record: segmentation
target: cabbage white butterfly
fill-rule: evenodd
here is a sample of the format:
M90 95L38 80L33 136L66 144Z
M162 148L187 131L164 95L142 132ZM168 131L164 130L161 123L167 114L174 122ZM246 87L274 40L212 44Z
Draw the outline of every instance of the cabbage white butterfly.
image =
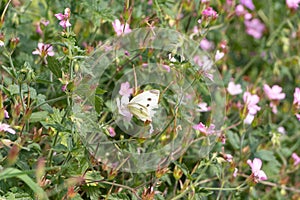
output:
M139 119L144 122L151 122L153 116L156 111L154 109L158 108L158 104L160 93L160 91L158 90L149 90L139 94L132 99L131 100L127 105L127 107L130 113L131 113Z

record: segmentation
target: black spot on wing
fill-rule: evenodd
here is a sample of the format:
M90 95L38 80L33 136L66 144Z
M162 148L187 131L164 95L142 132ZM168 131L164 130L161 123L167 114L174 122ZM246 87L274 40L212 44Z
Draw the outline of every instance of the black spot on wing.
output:
M151 98L147 98L148 102L149 101L153 100Z

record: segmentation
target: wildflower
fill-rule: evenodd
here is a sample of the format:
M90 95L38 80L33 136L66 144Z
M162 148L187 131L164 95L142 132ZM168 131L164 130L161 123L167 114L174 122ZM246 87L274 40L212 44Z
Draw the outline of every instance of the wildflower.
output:
M253 4L252 0L240 0L240 3L246 7L251 10L254 10L255 8L254 4Z
M260 39L262 36L265 29L265 25L257 18L255 18L251 20L249 19L245 20L244 23L246 27L246 33L251 36L255 38L256 39Z
M286 134L285 128L281 126L277 128L277 131L282 134Z
M38 43L38 48L34 51L31 53L35 55L40 55L40 57L44 59L45 64L47 64L46 57L49 56L54 56L54 53L53 48L51 44Z
M5 109L4 112L4 117L8 119L9 117L9 115L7 111Z
M300 158L295 152L294 154L293 152L292 157L294 161L294 166L296 166L300 164Z
M108 127L108 130L111 137L115 137L116 135L116 133L113 127L109 126L111 127Z
M240 4L236 6L235 11L236 15L239 16L246 14L247 12L244 7L244 6Z
M220 52L218 49L215 55L215 61L217 61L223 58L225 54L223 53L225 52Z
M256 95L251 95L249 92L245 92L243 96L243 99L246 104L248 110L250 114L254 115L261 109L260 107L256 105L259 101L260 98Z
M247 164L251 167L253 179L255 183L259 183L257 182L261 181L267 180L267 177L264 171L262 170L261 169L262 165L262 161L258 158L254 158L253 163L251 160L247 160Z
M230 154L224 154L224 157L227 162L231 163L233 160L233 156Z
M59 21L60 19L60 21L59 25L63 27L65 30L66 28L71 26L71 23L69 21L71 12L69 8L67 8L64 10L64 14L61 13L55 14L55 16Z
M197 110L200 112L206 112L210 111L211 108L207 106L209 105L205 102L202 102L198 104L199 109Z
M292 10L297 10L298 6L299 6L300 0L286 0L286 3L287 7L291 9Z
M206 56L201 57L197 55L193 58L193 60L195 63L196 64L200 67L200 71L204 74L203 75L212 81L213 81L213 74L210 73L211 66L213 65L212 61Z
M300 122L300 114L295 114L295 115Z
M237 176L238 168L235 168L234 170L233 177L236 177Z
M282 92L282 88L280 86L276 85L272 86L272 88L266 84L265 83L263 90L264 88L264 91L269 100L271 100L270 105L270 106L272 109L273 113L277 113L277 107L278 101L284 99L285 97L285 93L280 93Z
M233 96L236 95L241 94L243 91L240 84L236 84L232 81L230 82L229 83L227 89L228 93Z
M265 84L263 89L264 89L265 94L266 94L270 101L271 100L281 100L285 98L285 94L284 93L280 93L282 92L282 88L280 86L276 85L272 86L272 87L271 89L269 85Z
M118 110L120 115L124 116L124 118L126 121L130 121L133 115L130 112L127 107L127 106L129 102L129 97L127 96L123 96L122 95L121 100L118 98L116 99Z
M36 31L39 35L43 35L43 32L41 28L41 24L46 27L47 25L48 27L49 21L47 20L42 19L41 21L40 19L40 21L36 23Z
M215 126L216 125L212 124L208 127L207 127L201 122L198 124L193 126L193 129L197 130L205 134L205 135L209 135L214 133Z
M211 18L212 19L216 19L218 16L217 12L215 10L214 11L212 7L207 7L206 9L202 11L202 15L203 15L205 19Z
M244 123L247 124L251 124L257 112L261 109L260 107L256 105L259 101L259 97L256 95L252 95L248 92L245 92L243 96L243 99L247 107L248 113L245 119L244 118Z
M206 51L209 51L213 49L214 47L214 46L213 42L211 42L205 38L203 38L200 42L200 48Z
M125 26L123 23L122 25L119 19L117 19L113 22L112 23L113 27L118 37L119 36L123 34L126 34L131 32L131 30L129 26L130 25L126 23Z
M300 105L300 88L295 88L294 97L294 99L293 104L295 104L299 109Z
M0 122L0 132L4 131L7 132L12 133L10 134L14 134L17 132L11 128L10 129L10 125L3 123Z
M119 92L120 95L123 96L129 97L133 92L133 88L130 88L130 84L129 82L125 82L121 84Z

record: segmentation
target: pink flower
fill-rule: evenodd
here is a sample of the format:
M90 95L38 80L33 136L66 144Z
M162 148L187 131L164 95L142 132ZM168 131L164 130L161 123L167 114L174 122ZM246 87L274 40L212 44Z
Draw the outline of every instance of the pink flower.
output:
M133 92L133 88L130 88L130 84L129 82L125 82L121 84L119 92L120 95L123 96L129 97Z
M248 113L245 119L244 120L244 124L251 124L253 121L255 116L252 114Z
M241 94L243 91L240 84L236 84L232 81L230 82L229 83L227 89L228 93L233 96L236 95Z
M298 107L300 107L300 88L295 88L294 97L294 99L293 104L294 104Z
M233 160L233 156L230 154L225 154L224 157L227 162L231 163Z
M296 10L297 9L299 5L298 5L300 2L300 0L286 0L286 3L287 7L293 10Z
M34 51L31 53L35 55L40 55L41 58L43 58L45 63L47 64L46 57L49 56L54 56L55 52L54 54L53 48L51 44L38 43L38 48Z
M207 127L201 122L198 124L193 126L193 129L197 130L205 134L205 135L209 135L214 133L215 126L216 125L212 124L208 127Z
M255 183L259 183L257 182L261 181L267 180L267 177L264 171L261 170L262 165L262 161L258 158L254 158L253 163L251 160L247 160L247 164L251 167L252 173L254 180Z
M126 23L124 28L124 24L123 23L122 25L119 19L117 19L113 22L112 23L113 27L118 37L119 36L123 34L123 33L126 34L131 32L131 30L129 26L130 25Z
M295 114L295 115L300 122L300 114Z
M67 28L65 27L70 27L71 25L70 21L69 23L70 15L71 12L69 8L67 8L64 10L64 14L61 13L55 14L55 16L59 21L60 19L60 21L59 25L63 27L65 29Z
M119 114L123 116L126 121L130 121L133 115L130 112L127 107L127 106L129 102L129 97L127 96L122 96L121 99L121 101L118 97L116 100L117 105Z
M240 3L246 7L251 10L254 10L255 8L254 4L253 4L252 0L240 0Z
M286 134L285 128L281 126L277 128L277 131L282 134Z
M170 72L170 66L168 65L162 64L161 67L168 72Z
M211 42L205 38L203 38L200 42L200 48L206 51L209 51L213 49L214 47L214 46L213 42Z
M235 11L236 15L239 16L246 14L247 12L244 7L244 6L240 4L236 6Z
M217 12L215 10L214 11L212 7L207 7L206 9L202 11L202 15L205 16L203 17L207 19L208 18L216 19L218 16Z
M206 112L210 111L211 108L209 107L208 106L206 102L202 102L198 104L199 110L197 111L202 112Z
M237 176L238 168L235 168L234 170L233 177L236 177Z
M114 128L110 126L109 128L108 126L108 130L111 137L115 137L116 135Z
M300 158L295 152L294 154L293 152L292 157L294 161L294 166L296 166L300 164Z
M217 61L223 58L225 54L223 53L225 52L220 52L218 49L215 55L215 61Z
M4 112L4 117L8 119L9 117L9 115L7 111L5 109Z
M260 39L262 36L265 29L265 25L257 18L255 18L251 20L249 19L250 20L245 20L244 23L246 27L246 33L257 39Z
M10 125L3 123L0 122L0 132L4 131L7 132L12 133L10 134L15 134L16 132L16 131L10 128Z
M260 107L256 105L259 101L260 98L256 95L251 95L251 93L247 92L245 92L243 96L243 99L245 103L250 114L254 115L261 109Z
M270 86L266 84L265 83L263 90L264 88L264 91L266 95L269 99L270 100L281 100L285 98L285 93L280 93L282 92L282 88L280 86L276 85L272 86L272 88L270 88Z
M46 27L47 25L48 27L49 21L47 20L42 19L41 21L40 19L40 21L36 23L36 31L39 35L43 35L43 32L41 28L41 24Z

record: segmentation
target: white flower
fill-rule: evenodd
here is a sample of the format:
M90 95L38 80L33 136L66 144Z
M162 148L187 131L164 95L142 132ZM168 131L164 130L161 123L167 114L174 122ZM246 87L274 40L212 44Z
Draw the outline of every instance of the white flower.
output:
M236 84L232 81L230 82L229 83L227 89L228 93L234 96L235 95L241 94L243 91L240 84Z

